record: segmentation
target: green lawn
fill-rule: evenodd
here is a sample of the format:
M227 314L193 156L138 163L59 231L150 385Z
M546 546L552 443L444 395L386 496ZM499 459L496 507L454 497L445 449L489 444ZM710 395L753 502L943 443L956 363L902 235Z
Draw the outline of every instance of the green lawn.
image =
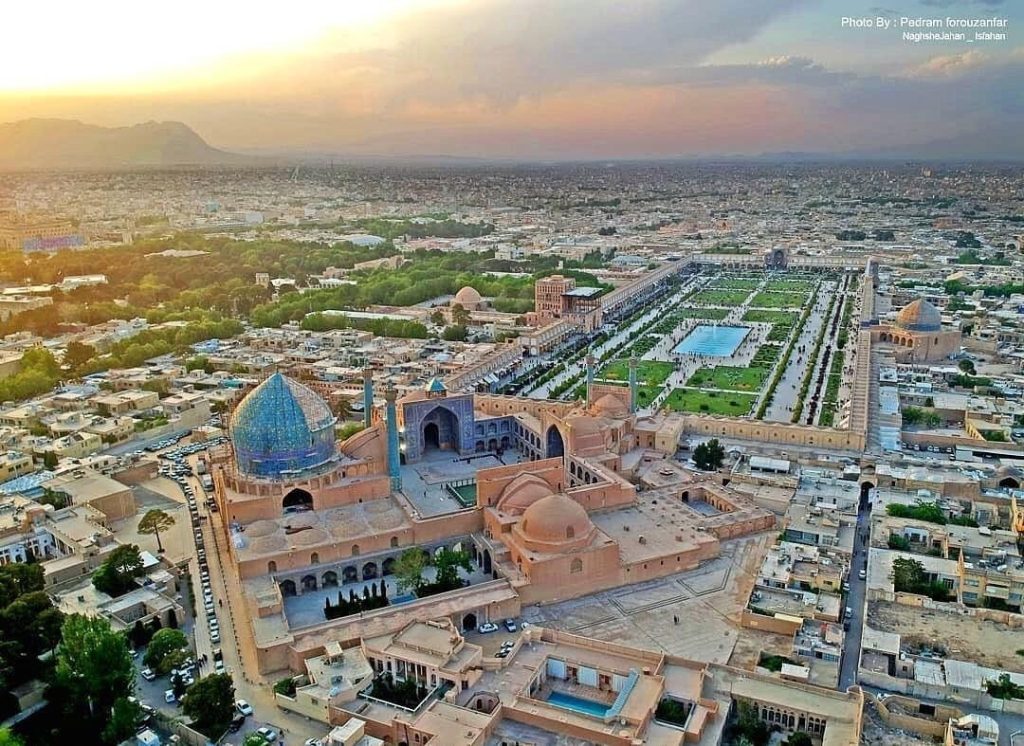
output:
M791 292L811 292L818 284L815 280L793 279L771 279L765 288L770 291Z
M686 383L688 387L709 388L744 391L755 391L760 389L769 372L768 368L754 367L717 366L713 368L702 368L695 372Z
M783 292L759 292L754 298L751 304L753 307L764 308L802 308L806 303L808 297L806 293Z
M744 315L742 320L746 322L762 322L771 323L777 325L790 327L796 324L799 318L799 313L790 311L750 309Z
M710 286L716 288L751 290L756 289L762 280L751 278L717 278Z
M755 354L750 363L750 367L755 368L766 368L770 369L779 358L782 352L782 345L765 344L761 346Z
M689 303L701 305L709 305L729 307L735 307L744 303L750 292L742 290L725 290L705 289L688 299Z
M670 411L679 412L687 412L733 416L744 416L749 414L757 399L757 395L728 392L701 391L697 389L683 388L675 388L666 399L665 405Z
M730 309L724 308L690 307L683 308L681 307L672 311L670 317L675 318L679 321L686 319L715 320L723 320L728 314Z
M637 380L640 385L659 386L667 379L674 369L674 364L669 362L646 360L640 360L637 364ZM596 377L600 379L615 381L628 381L628 360L617 360L607 364L604 368L599 371Z

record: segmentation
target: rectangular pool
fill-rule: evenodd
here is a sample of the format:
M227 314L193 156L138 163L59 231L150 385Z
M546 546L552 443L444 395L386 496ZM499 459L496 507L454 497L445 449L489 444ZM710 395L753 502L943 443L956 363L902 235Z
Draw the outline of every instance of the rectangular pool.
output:
M694 354L710 356L725 357L731 356L749 333L750 328L742 326L716 326L703 324L696 326L672 351L677 354Z
M585 699L561 692L556 691L551 693L546 701L549 703L562 708L603 719L610 708L601 703L594 701Z

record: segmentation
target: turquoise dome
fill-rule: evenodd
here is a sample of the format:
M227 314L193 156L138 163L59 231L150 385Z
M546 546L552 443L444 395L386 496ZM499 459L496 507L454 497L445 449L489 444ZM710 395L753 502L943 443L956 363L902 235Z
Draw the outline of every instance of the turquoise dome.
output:
M230 431L238 470L250 475L275 479L294 478L333 459L336 454L334 428L336 419L327 404L311 389L279 373L275 373L258 386L241 401L231 416Z

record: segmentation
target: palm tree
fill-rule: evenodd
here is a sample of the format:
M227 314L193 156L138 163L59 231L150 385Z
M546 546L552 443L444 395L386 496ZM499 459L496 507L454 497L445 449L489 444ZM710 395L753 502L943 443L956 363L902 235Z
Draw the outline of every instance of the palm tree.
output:
M150 509L143 517L140 521L138 527L139 534L155 535L157 540L159 554L164 552L160 538L160 531L169 529L176 522L173 516L160 509Z

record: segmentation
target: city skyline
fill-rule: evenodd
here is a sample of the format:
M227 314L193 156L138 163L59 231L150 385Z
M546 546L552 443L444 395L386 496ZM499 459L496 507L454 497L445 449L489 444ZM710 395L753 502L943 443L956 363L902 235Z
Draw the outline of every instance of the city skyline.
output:
M68 9L75 22L61 23L50 49L71 49L23 61L33 50L32 34L17 35L0 55L0 122L39 117L75 119L103 126L123 126L149 120L182 120L215 147L244 153L411 156L434 155L525 160L684 157L797 152L834 155L943 155L950 158L1021 157L1016 133L1024 126L1020 81L1024 52L1013 36L1021 10L1001 1L917 0L889 10L867 1L852 3L788 1L762 5L732 0L711 7L689 0L658 0L637 4L602 3L414 2L396 0L364 8L349 3L327 9L293 3L286 12L240 15L214 8L185 7L171 19L135 9L98 15L82 9ZM901 38L899 19L1002 19L1006 26L984 29L1007 36L1004 41L908 41ZM33 28L43 23L42 8L15 9L12 27ZM893 19L894 28L862 28L841 19ZM160 39L140 30L161 26ZM74 47L88 37L88 54Z

